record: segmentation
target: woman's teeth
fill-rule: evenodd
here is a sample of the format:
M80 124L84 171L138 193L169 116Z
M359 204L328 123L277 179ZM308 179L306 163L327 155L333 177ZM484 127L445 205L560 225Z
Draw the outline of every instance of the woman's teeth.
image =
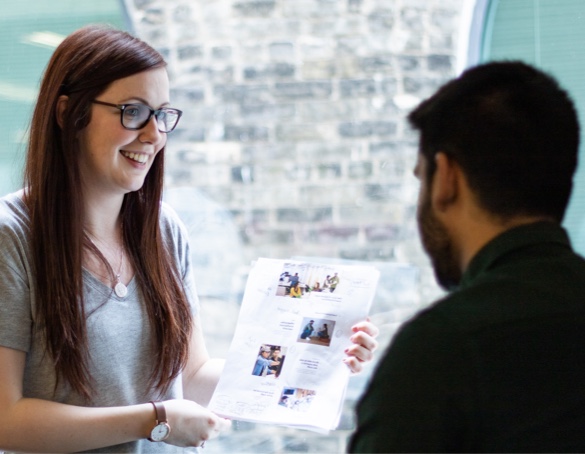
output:
M126 157L137 162L142 164L144 163L148 160L148 156L149 155L130 152L122 151L122 154Z

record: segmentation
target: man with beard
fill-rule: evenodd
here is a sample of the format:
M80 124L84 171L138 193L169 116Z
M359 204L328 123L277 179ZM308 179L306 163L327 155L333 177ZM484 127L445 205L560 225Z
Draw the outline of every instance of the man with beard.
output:
M420 180L418 223L422 243L431 260L438 282L450 293L403 325L387 350L357 408L357 428L349 444L350 452L585 452L585 261L573 251L568 237L561 224L571 192L579 143L579 129L576 111L567 93L549 75L520 62L493 62L470 69L418 106L409 116L410 123L420 132L419 153L415 174Z

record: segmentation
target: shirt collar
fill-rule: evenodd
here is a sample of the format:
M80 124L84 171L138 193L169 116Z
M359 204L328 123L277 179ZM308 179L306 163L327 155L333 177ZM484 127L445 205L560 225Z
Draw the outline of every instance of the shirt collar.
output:
M567 248L571 248L569 237L564 229L559 225L553 222L548 222L542 221L519 226L510 229L497 236L486 244L473 258L462 277L459 289L465 288L471 285L474 280L485 271L486 271L500 258L511 251L523 248L534 244L553 243Z

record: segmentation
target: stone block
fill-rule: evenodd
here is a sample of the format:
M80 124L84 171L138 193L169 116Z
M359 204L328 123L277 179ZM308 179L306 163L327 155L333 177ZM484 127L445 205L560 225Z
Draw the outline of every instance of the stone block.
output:
M374 35L380 34L385 35L391 33L394 28L396 22L393 11L386 9L378 9L373 11L367 16L368 28L370 33Z
M223 140L228 141L244 142L261 141L267 140L269 136L269 129L264 126L251 126L229 125L224 125L224 133Z
M260 209L233 209L229 211L231 215L236 222L241 225L254 225L258 223L268 223L270 216L268 210Z
M420 60L418 57L405 55L397 56L398 63L402 71L414 71L419 69L421 65L420 64Z
M430 34L429 39L429 45L431 50L440 51L447 51L453 49L454 45L454 37L452 34L444 33L437 33L433 34Z
M296 105L293 103L280 103L278 104L242 104L240 107L240 112L242 119L248 122L251 121L261 122L265 124L275 120L285 120L294 118L296 113Z
M172 16L172 21L175 23L180 23L193 24L192 9L190 5L185 4L181 4L173 9Z
M355 14L357 14L361 12L363 4L363 0L347 0L347 12Z
M348 138L380 136L394 135L396 132L396 123L385 121L364 121L362 122L344 122L339 124L338 131L340 136Z
M294 61L295 57L295 48L292 42L273 42L268 46L270 58L275 61Z
M402 25L412 32L417 32L421 33L424 32L424 17L426 14L425 8L420 8L404 7L400 13Z
M312 82L279 82L275 83L272 92L275 97L293 99L325 99L330 97L332 93L332 81L314 81Z
M272 97L270 94L268 85L216 85L213 90L215 96L220 100L224 102L249 103L259 103L271 101Z
M359 228L352 226L343 227L341 226L327 226L329 227L314 228L307 231L304 236L304 241L318 243L325 243L327 244L338 243L356 242L359 234Z
M369 97L373 96L376 92L376 81L372 79L367 79L363 80L340 80L339 85L340 93L341 97L345 98L358 97Z
M341 165L338 163L325 163L317 165L318 177L321 179L339 179L342 175Z
M166 21L166 14L164 9L160 8L149 8L145 10L145 11L142 17L141 22L147 25L156 25L156 26L164 24Z
M133 2L135 7L139 10L142 10L151 5L157 2L157 0L134 0Z
M229 206L231 205L232 197L233 197L232 188L226 185L203 185L198 187L212 200L220 205Z
M204 127L200 126L196 126L188 125L184 121L179 123L178 127L172 133L170 140L175 141L203 142L206 138L206 132Z
M184 87L171 89L171 98L174 102L174 100L190 103L199 103L205 99L205 88L201 86L192 86L188 88Z
M275 131L276 139L281 141L288 142L315 141L320 141L325 139L326 137L325 131L321 129L319 124L302 124L286 123L277 124Z
M228 59L232 57L233 50L231 46L213 46L211 49L211 54L212 58L220 60L224 60Z
M448 55L438 55L429 55L427 58L427 63L429 71L436 71L445 73L449 73L453 70L452 63L452 57Z
M354 105L344 100L342 101L332 101L326 100L324 101L316 100L314 101L297 104L298 115L299 121L308 123L317 122L329 122L355 118L356 112Z
M295 76L296 70L295 65L282 62L265 65L246 66L243 70L243 78L247 81L262 81L276 79L291 78Z
M283 165L277 162L271 162L267 163L256 165L255 170L257 185L260 187L271 187L285 182L289 179L289 175Z
M291 180L296 181L306 182L310 180L313 172L313 167L309 164L294 164L287 167L286 174L287 178Z
M276 212L276 220L280 223L326 222L331 222L332 214L332 209L329 207L324 207L322 208L313 208L309 209L293 208L279 208Z
M335 205L337 200L342 197L346 186L341 187L321 184L317 183L309 184L308 182L299 189L299 204L307 208L320 206Z
M378 54L380 55L364 57L359 59L359 65L362 70L366 73L386 73L393 70L394 62L394 58L389 54Z
M203 51L202 46L196 45L186 45L178 48L177 52L179 60L186 60L203 57Z
M318 80L331 79L336 76L337 68L336 62L333 60L305 60L303 63L301 68L302 78L306 80Z
M373 201L400 200L402 192L402 184L366 184L364 187L364 194L366 198Z
M337 0L295 0L293 1L286 1L282 3L283 11L283 15L286 17L291 17L308 20L317 17L329 17L340 13L341 2Z
M395 141L386 141L382 142L369 142L369 152L372 157L390 157L395 156L400 148L400 144Z
M431 24L435 26L441 30L445 33L449 33L456 29L456 21L458 18L458 14L456 10L453 9L438 8L431 10L430 15Z
M232 182L237 183L249 184L255 182L254 167L250 166L235 166L231 168Z
M271 161L285 161L291 159L294 155L294 145L281 143L260 143L243 147L242 152L242 162L249 163L253 163Z
M308 143L299 144L296 148L296 152L295 159L300 162L309 162L313 163L323 161L333 161L337 162L346 160L350 158L353 150L352 146L348 144L337 142L338 143L333 142L329 143L325 142L306 142Z
M253 1L241 1L233 3L233 10L237 15L245 17L251 17L255 16L264 17L270 16L274 11L276 2L273 0L255 0Z
M247 228L244 233L250 243L255 244L291 244L294 240L294 232L290 229L275 229L253 228ZM231 451L236 453L237 451Z
M363 161L361 162L350 162L348 166L348 177L351 179L366 179L372 176L373 170L373 166L372 162L368 161Z
M405 93L412 94L416 94L420 92L423 88L424 80L420 78L414 77L405 77L403 80L403 86Z
M395 78L385 78L381 81L380 85L381 93L387 96L395 96L398 90L398 80Z
M365 228L365 235L368 242L385 241L395 241L399 239L401 230L401 226L393 224L388 224L386 225L370 225Z
M390 245L383 247L342 247L339 253L340 258L349 260L369 262L376 261L388 261L395 260L394 253L394 246Z

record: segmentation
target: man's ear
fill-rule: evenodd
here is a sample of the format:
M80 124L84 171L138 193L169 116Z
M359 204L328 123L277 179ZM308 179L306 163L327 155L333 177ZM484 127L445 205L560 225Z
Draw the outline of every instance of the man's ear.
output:
M67 109L69 97L65 95L61 95L58 99L55 110L56 118L58 124L61 129L63 129L65 113L66 109Z
M444 152L439 152L435 154L435 163L436 169L433 176L432 185L432 203L439 212L443 211L456 201L459 194L459 182L458 180L461 176L460 169L457 163Z

